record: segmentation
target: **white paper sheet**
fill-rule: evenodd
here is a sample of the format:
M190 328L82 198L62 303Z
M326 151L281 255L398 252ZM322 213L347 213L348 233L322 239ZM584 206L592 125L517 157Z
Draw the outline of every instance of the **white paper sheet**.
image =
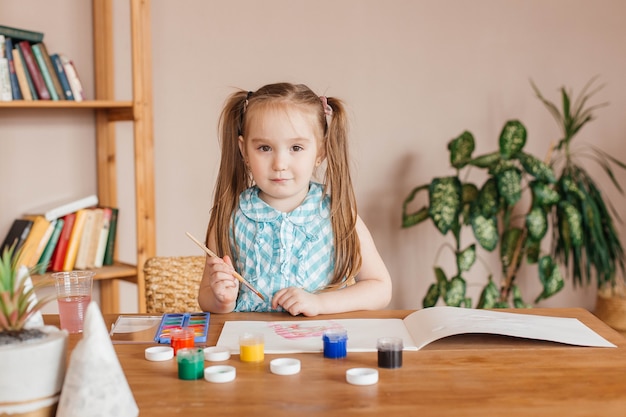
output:
M265 342L265 354L281 354L307 352L319 352L323 350L322 334L325 329L340 327L346 329L348 334L347 351L352 352L376 352L376 342L379 337L402 337L404 344L404 350L417 350L436 340L452 335L472 333L484 333L550 341L581 346L616 347L575 318L561 318L496 311L447 307L433 307L414 312L404 319L355 319L278 321L274 322L262 321L226 321L216 346L227 347L234 354L239 352L239 336L245 333L263 333Z

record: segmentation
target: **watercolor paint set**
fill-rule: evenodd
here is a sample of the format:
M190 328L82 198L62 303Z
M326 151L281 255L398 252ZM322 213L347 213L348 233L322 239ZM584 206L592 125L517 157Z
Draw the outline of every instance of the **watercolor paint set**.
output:
M194 343L205 343L207 339L210 315L208 312L195 312L193 313L169 313L163 314L161 321L154 338L155 342L159 343L168 344L171 342L171 334L172 330L180 328L188 328L194 330Z

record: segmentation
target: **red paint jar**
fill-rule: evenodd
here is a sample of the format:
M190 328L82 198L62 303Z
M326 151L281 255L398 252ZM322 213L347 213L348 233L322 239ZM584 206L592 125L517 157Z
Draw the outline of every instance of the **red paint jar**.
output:
M171 346L174 351L174 355L176 355L179 349L188 348L194 347L194 341L195 335L194 330L190 328L185 327L183 328L178 328L172 329L170 334L171 342Z

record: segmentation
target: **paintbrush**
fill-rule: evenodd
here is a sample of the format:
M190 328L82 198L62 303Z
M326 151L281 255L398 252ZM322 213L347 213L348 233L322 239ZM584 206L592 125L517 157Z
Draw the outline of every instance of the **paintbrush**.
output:
M243 278L240 274L233 270L233 274L238 280L252 291L263 300L265 301L264 296L258 291L247 281ZM187 236L195 243L201 248L203 249L205 253L211 257L216 257L218 256L207 247L188 232L186 232Z

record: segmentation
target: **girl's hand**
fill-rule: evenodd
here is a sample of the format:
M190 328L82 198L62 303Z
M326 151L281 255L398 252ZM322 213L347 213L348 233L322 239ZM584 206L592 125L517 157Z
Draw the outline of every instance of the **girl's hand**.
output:
M275 293L272 302L272 308L275 309L279 306L294 316L301 314L308 316L315 316L320 314L320 300L318 296L297 287L289 287L280 290Z
M225 255L223 259L216 257L207 257L205 274L208 274L209 284L216 300L220 303L225 304L235 303L237 297L239 288L239 282L233 274L234 270L231 259Z

